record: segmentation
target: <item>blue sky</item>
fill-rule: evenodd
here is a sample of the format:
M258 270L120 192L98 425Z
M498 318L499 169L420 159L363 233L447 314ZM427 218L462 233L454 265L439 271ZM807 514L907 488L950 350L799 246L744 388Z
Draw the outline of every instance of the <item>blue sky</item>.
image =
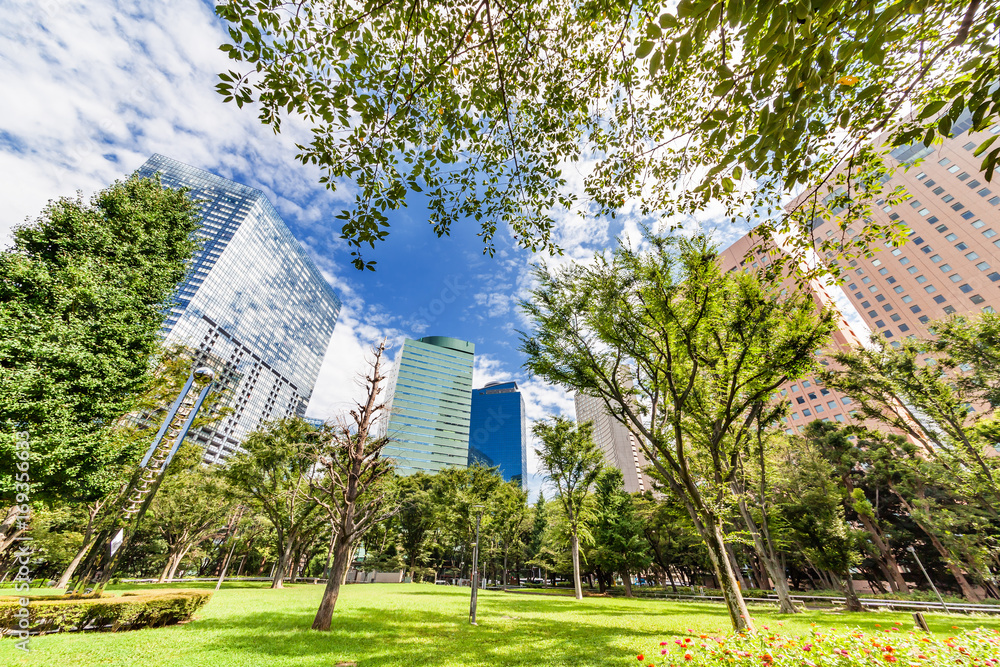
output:
M132 172L155 151L265 191L343 299L345 305L307 414L324 418L336 416L358 392L354 377L363 369L365 348L385 335L391 340L395 357L405 336L447 335L475 342L477 353L475 387L496 379L517 379L524 392L530 420L552 413L573 414L571 395L524 374L515 331L526 326L515 305L530 286L530 265L545 258L512 246L506 232L498 236L496 257L484 256L474 221L456 226L450 238L436 238L419 199L392 215L389 239L365 256L378 261L377 273L355 271L334 217L352 197L350 185L334 194L318 185L319 172L294 160L296 139L305 138L305 128L289 122L279 137L257 122L255 111L224 104L214 90L216 73L229 67L218 47L227 37L208 4L190 0L162 3L41 1L36 3L19 2L5 8L0 33L0 85L6 101L0 108L0 183L5 206L0 218L0 239L7 246L11 227L38 213L49 199L82 191L85 196ZM612 245L621 233L636 241L643 220L625 210L616 222L558 216L555 234L566 254L556 261L584 260ZM710 220L704 222L725 245L748 231ZM529 448L529 470L534 474L537 461ZM567 172L571 182L582 180L581 172Z

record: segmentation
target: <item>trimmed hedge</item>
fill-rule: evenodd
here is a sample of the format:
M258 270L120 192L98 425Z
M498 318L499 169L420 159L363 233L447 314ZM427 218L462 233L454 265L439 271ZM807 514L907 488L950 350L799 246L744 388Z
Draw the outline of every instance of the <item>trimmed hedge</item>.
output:
M29 614L29 629L32 634L41 634L63 631L90 631L134 629L169 625L188 620L211 599L212 591L194 590L162 590L158 591L123 593L120 597L82 598L66 599L59 597L41 596L31 597L27 607ZM19 618L16 614L21 610L20 597L0 597L0 636L10 634L19 629Z

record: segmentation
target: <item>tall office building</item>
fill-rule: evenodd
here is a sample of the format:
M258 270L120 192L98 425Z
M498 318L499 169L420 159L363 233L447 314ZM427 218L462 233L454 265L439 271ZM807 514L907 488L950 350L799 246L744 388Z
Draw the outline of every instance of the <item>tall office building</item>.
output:
M472 390L469 435L468 465L478 463L490 467L497 466L506 481L517 481L525 488L527 433L524 401L515 382L490 382L484 388Z
M643 472L648 463L634 435L622 424L609 413L602 399L576 392L574 398L577 423L588 421L593 422L593 439L603 454L606 464L622 471L626 493L632 493L652 490L650 479Z
M342 304L262 192L156 154L137 171L143 177L158 173L165 187L190 189L190 196L201 203L202 226L198 233L204 244L196 253L163 329L166 344L183 344L196 353L199 362L215 368L218 382L228 390L225 404L234 411L216 424L191 435L206 448L205 461L216 462L237 450L244 436L271 420L305 413Z
M474 344L445 336L429 336L418 340L406 339L397 366L392 394L388 401L391 405L386 434L394 441L383 450L385 457L395 459L399 474L405 475L420 471L433 473L449 466L466 468L469 457L469 432L474 351Z
M786 434L802 433L805 425L815 420L849 423L853 421L854 401L845 395L823 386L813 375L787 382L779 388L778 394L790 402L790 412L784 420ZM747 234L720 253L720 265L723 272L738 271L756 272L764 270L782 252L771 242L767 242ZM822 284L814 280L805 286L790 278L785 278L781 284L781 289L790 293L805 293L812 297L818 310L826 308L838 310L834 300ZM846 350L861 344L861 339L838 311L837 328L833 331L827 351ZM829 363L823 360L819 363Z
M897 170L885 185L886 191L902 185L913 197L892 207L880 199L872 212L877 224L902 221L913 231L899 249L884 245L870 257L851 261L844 291L870 328L898 346L900 339L928 335L928 324L951 314L969 314L1000 309L1000 186L986 184L979 169L981 160L971 153L988 136L1000 134L1000 125L971 135L966 131L972 122L962 118L955 124L956 136L929 148L920 144L896 149L889 154L897 164L909 165L921 158L921 164ZM840 232L835 221L817 220L813 231L817 237L824 238Z

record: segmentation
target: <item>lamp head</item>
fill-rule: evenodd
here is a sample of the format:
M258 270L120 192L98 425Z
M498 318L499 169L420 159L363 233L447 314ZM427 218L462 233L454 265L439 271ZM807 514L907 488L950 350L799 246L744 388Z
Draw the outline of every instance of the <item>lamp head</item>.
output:
M196 379L201 380L211 381L215 379L215 371L211 368L203 366L195 369L193 373Z

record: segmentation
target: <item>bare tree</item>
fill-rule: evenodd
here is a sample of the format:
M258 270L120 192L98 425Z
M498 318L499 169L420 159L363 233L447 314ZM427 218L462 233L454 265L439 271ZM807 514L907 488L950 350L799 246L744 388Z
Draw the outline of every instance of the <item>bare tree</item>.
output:
M386 347L385 340L373 348L369 371L362 380L367 393L364 403L357 403L349 417L323 427L312 455L315 466L307 492L308 498L327 511L334 529L333 562L321 603L312 626L315 630L329 630L342 583L352 554L358 543L373 526L398 512L392 478L393 466L391 461L381 457L382 451L390 440L388 436L378 434L378 421L387 411L387 406L380 397L384 378L381 367Z

